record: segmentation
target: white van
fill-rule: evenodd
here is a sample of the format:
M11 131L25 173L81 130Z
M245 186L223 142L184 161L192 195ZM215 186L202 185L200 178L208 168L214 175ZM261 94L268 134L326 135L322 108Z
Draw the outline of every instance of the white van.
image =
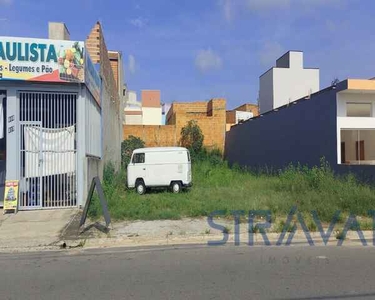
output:
M159 187L170 187L174 193L179 193L183 187L190 187L192 182L191 164L190 153L186 148L178 147L156 147L154 148L143 148L134 150L132 156L131 161L127 168L127 184L129 188L136 188L137 193L141 195L146 192L146 188Z

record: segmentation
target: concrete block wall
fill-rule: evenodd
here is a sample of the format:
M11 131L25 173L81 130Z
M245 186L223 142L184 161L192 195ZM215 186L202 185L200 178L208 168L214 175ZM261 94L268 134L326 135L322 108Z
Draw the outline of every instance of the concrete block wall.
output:
M102 115L102 129L103 149L102 158L104 164L111 162L115 165L116 169L119 169L121 165L121 152L122 130L122 119L121 104L119 92L113 72L108 53L101 25L98 21L91 31L86 41L86 48L94 63L100 63L100 73L102 80L102 97L101 101Z
M233 127L227 133L225 151L225 156L231 166L236 163L254 170L275 171L285 168L290 164L297 164L306 165L310 167L320 165L320 160L323 156L332 167L337 166L336 123L336 90L328 90L315 95L309 100L301 100L295 105L286 106L276 111L267 113L262 117L255 118Z

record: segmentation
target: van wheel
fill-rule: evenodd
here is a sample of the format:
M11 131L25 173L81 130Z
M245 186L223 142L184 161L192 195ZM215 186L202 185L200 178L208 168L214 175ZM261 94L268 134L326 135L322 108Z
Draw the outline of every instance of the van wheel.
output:
M146 187L143 181L144 180L137 180L135 185L136 191L139 195L141 195L145 194L146 190Z
M176 194L179 193L180 193L181 189L181 185L180 182L172 182L171 187L172 192Z

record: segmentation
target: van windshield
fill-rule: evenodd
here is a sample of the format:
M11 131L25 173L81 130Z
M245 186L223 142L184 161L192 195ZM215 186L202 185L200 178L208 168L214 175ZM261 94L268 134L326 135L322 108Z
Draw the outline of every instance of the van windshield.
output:
M190 157L190 153L191 152L187 151L188 160L190 163L191 158Z

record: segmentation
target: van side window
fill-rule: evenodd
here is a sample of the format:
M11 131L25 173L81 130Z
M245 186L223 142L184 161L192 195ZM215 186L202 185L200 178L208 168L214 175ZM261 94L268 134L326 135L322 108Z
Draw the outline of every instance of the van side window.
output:
M134 153L133 160L132 162L137 164L138 163L144 163L145 161L145 154L143 153L136 153L135 155Z

